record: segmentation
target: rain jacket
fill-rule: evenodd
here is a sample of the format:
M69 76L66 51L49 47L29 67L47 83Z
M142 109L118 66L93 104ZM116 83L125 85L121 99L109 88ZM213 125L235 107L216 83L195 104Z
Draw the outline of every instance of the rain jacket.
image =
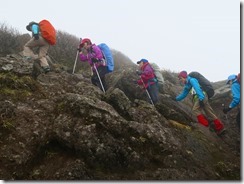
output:
M188 75L186 81L187 81L182 92L176 97L176 101L180 101L184 99L188 94L193 87L195 91L197 96L200 101L203 101L205 97L203 90L202 90L198 81L198 80L189 76Z
M81 54L80 55L80 59L82 62L86 62L87 61L90 65L91 66L93 71L95 71L94 65L92 61L92 59L95 59L100 61L102 62L96 62L95 63L96 68L100 67L98 66L105 66L105 63L101 61L104 60L103 59L103 55L102 52L99 47L94 44L92 44L90 50L89 48L88 53L87 55Z
M136 82L140 85L143 85L145 89L146 88L151 87L149 86L155 84L157 80L156 80L155 76L154 71L148 62L146 63L144 63L141 68L142 73L141 74L141 79ZM142 81L143 79L143 83Z
M240 102L240 85L237 80L235 80L232 82L231 89L233 98L231 104L230 102L229 108L233 108L237 106Z

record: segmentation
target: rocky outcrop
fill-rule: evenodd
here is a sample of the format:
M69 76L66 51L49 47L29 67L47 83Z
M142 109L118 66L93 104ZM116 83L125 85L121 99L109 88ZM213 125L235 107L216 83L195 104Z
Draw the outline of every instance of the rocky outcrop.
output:
M230 117L226 125L233 128L222 139L208 129L197 124L190 110L190 98L181 103L172 101L171 96L179 92L180 87L173 85L167 80L165 86L165 93L160 94L161 99L159 104L154 107L148 103L146 94L137 86L133 82L137 77L134 72L137 67L132 64L128 64L107 75L109 89L105 94L98 88L92 85L89 78L81 74L70 74L59 68L52 67L52 71L47 74L42 73L36 77L36 80L32 78L32 62L24 62L21 58L11 57L0 58L0 82L1 86L0 109L0 177L4 180L107 180L240 180L240 163L239 134L235 126L234 117ZM213 100L214 109L219 106L219 102ZM219 99L229 98L223 96ZM221 111L217 110L219 116Z

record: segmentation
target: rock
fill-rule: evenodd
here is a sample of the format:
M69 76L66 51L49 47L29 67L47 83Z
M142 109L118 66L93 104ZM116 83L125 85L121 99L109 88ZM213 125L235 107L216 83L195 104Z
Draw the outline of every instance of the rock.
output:
M32 79L33 62L24 62L16 57L5 57L0 59L0 141L0 177L5 180L57 180L174 180L240 180L240 150L238 146L240 137L234 124L235 110L229 115L228 120L221 117L228 129L228 136L225 142L207 128L197 124L191 112L191 98L179 103L171 100L171 95L177 94L182 88L174 82L174 75L170 75L170 81L165 77L164 91L160 95L160 101L155 107L149 103L147 96L143 90L132 82L139 77L135 74L136 65L130 62L126 63L120 63L120 67L106 76L109 89L105 94L96 86L92 85L88 75L67 73L66 70L52 70L48 74L41 73ZM219 90L219 97L210 101L214 108L221 116L221 103L229 100L225 90Z

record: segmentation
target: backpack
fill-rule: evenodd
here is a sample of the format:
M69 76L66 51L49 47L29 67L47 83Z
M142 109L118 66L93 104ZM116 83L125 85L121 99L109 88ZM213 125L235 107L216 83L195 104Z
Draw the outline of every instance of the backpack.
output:
M103 56L105 60L108 72L113 72L114 68L114 62L112 54L109 48L105 43L102 43L98 45L98 46L101 50L103 54Z
M161 72L160 73L160 69L158 65L154 63L150 63L151 66L154 71L154 73L158 81L158 83L163 84L164 84L164 79Z
M210 82L209 80L208 80L202 75L198 72L192 72L188 74L190 77L195 78L197 79L201 87L201 89L207 93L208 97L209 98L213 97L215 93L213 87Z
M43 20L39 22L39 26L42 37L51 45L55 45L56 43L56 33L55 29L52 25L48 20Z

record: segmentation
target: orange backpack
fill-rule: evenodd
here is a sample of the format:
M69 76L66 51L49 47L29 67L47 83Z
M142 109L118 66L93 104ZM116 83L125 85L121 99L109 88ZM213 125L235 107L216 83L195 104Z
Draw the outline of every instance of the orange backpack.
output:
M42 37L51 45L55 45L56 43L56 33L55 29L52 25L48 20L43 20L39 22L39 26Z

